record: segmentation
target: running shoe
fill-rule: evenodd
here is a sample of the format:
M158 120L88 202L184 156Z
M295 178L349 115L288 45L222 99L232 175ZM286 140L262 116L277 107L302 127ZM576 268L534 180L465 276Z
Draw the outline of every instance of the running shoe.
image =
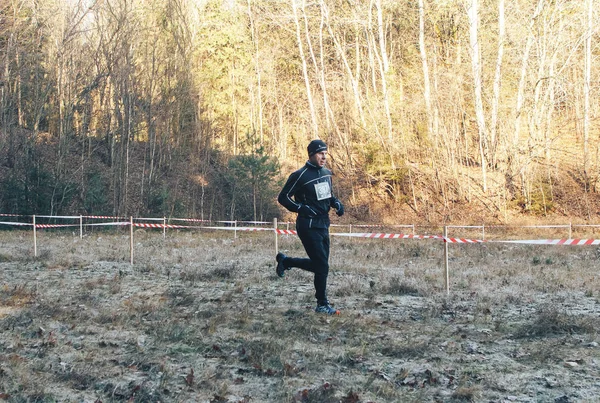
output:
M339 310L332 308L328 302L324 303L326 304L317 305L315 312L320 313L325 313L329 315L339 315L341 314L340 310Z
M283 262L284 260L287 256L286 255L282 253L278 253L276 256L276 263L277 261L276 269L276 273L278 277L284 277L286 268Z

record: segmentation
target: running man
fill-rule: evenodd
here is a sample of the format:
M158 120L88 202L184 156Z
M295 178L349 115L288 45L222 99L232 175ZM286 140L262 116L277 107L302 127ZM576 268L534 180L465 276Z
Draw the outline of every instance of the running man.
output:
M329 269L330 240L329 231L330 222L329 215L330 208L335 208L337 216L342 216L344 212L344 205L333 195L332 186L332 172L325 167L327 156L327 144L319 139L310 142L307 148L308 154L308 160L304 166L290 175L278 197L278 202L288 210L297 213L296 231L309 258L297 258L289 257L282 253L278 253L276 257L276 272L279 277L284 277L285 271L295 267L314 273L315 296L317 301L316 312L333 315L340 314L339 310L332 308L327 297L327 281Z

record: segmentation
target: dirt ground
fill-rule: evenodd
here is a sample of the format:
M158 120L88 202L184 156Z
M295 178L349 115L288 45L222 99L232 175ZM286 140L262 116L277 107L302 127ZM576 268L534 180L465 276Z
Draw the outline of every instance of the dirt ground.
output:
M236 240L231 232L167 232L137 230L135 234L135 264L129 264L129 232L97 232L84 235L51 231L38 233L38 257L34 257L30 232L0 231L0 400L11 402L420 402L595 402L600 394L600 303L599 248L591 247L517 245L500 243L453 245L449 247L450 295L445 291L443 243L438 240L373 240L332 237L329 297L342 314L332 317L315 314L311 274L294 269L281 280L274 275L274 236L270 233L239 233ZM280 236L279 249L290 255L304 255L295 236Z

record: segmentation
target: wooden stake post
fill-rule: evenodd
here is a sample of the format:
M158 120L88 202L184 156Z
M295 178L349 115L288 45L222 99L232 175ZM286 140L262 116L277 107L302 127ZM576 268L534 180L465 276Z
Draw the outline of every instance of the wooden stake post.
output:
M278 225L277 218L274 218L273 221L275 237L275 255L279 254L278 253L278 231L277 233Z
M36 222L36 217L37 216L33 215L33 229L34 247L34 257L37 257L37 241Z
M134 229L133 222L133 218L134 217L130 216L130 264L133 265L134 263L134 241L133 237Z
M444 226L443 232L444 244L444 260L445 278L445 282L446 292L448 296L450 292L449 277L448 253L447 231L447 226Z

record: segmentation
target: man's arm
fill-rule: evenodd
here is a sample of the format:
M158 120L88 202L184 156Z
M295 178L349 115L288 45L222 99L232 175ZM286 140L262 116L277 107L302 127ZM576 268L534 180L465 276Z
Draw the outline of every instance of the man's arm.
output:
M343 205L340 200L332 196L330 200L330 206L336 209L336 213L338 216L342 216L344 214L345 210Z
M298 184L300 174L299 176L296 172L290 175L286 183L282 189L278 197L278 202L288 210L292 212L296 212L301 208L301 204L295 201L292 197L296 191L296 187Z
M330 207L334 208L335 209L338 216L342 216L343 215L345 211L344 206L339 199L337 199L334 195L332 189L332 195L330 199Z
M297 190L301 185L301 179L306 170L304 170L295 172L291 174L278 197L278 202L287 209L292 212L297 212L300 216L313 218L317 215L313 208L307 205L298 202L292 198Z

